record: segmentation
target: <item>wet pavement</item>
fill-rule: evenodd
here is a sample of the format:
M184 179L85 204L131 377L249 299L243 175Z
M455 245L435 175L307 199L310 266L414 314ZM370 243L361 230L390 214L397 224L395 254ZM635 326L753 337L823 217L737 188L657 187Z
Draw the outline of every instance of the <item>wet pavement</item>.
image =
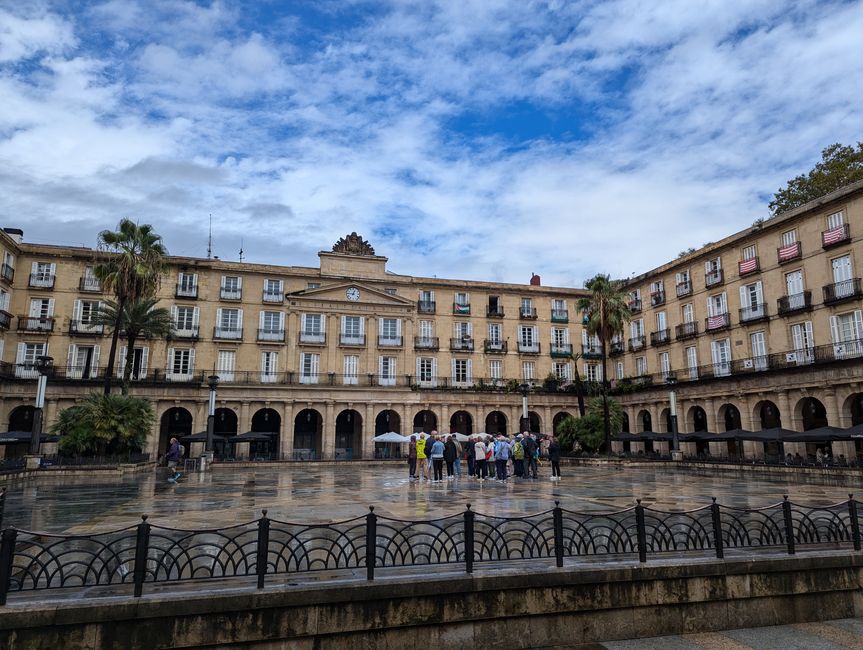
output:
M497 515L524 515L550 509L558 499L564 508L580 511L610 511L631 507L639 497L646 504L662 510L683 510L708 505L712 495L722 504L739 507L763 507L780 501L784 493L800 504L822 505L847 500L848 487L808 484L801 480L766 480L749 473L743 476L719 471L713 476L696 476L663 468L565 467L562 481L550 482L547 468L542 468L538 481L480 482L466 478L438 483L408 481L406 464L349 464L341 465L296 464L265 467L224 466L206 474L187 474L176 484L168 482L166 468L124 478L91 476L54 478L42 477L9 483L3 526L54 532L88 532L110 530L138 523L142 514L148 514L152 522L179 528L219 528L256 519L266 507L271 518L296 522L322 522L346 519L367 513L368 505L374 505L376 513L402 519L431 519L462 512L468 502L478 512Z

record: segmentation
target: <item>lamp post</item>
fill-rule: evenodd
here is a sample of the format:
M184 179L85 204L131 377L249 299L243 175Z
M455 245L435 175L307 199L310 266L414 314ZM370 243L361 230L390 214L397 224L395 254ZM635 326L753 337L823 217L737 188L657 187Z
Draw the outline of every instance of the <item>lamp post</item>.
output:
M213 449L213 442L214 430L215 414L216 392L219 381L219 375L212 375L208 377L209 393L206 448L205 451L212 455Z
M525 383L518 385L522 396L522 413L520 431L530 431L530 424L528 408L528 396L531 384Z
M31 433L30 448L30 455L36 456L39 455L43 421L43 413L47 381L47 377L53 367L53 358L49 356L37 356L35 362L36 368L39 374L37 382L37 388Z
M675 389L677 381L675 375L667 375L666 382L669 388L670 412L670 419L672 438L672 445L671 454L673 459L677 459L680 454L679 449L676 390Z

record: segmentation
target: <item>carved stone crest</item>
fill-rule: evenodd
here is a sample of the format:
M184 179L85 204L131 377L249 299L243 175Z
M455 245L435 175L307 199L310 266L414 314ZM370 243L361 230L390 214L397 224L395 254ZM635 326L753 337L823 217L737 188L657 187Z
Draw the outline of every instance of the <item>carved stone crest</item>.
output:
M332 248L333 252L355 255L360 255L375 256L374 248L371 245L355 232L352 233L338 240Z

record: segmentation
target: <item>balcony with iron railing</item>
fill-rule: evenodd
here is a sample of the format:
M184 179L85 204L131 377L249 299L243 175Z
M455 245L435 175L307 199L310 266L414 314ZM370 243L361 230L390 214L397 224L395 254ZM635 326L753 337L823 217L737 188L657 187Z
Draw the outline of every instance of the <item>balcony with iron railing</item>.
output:
M439 337L430 337L416 336L414 339L414 347L418 350L439 350Z
M676 340L684 340L693 338L698 335L698 323L694 321L678 324L675 328L675 336Z
M537 312L536 308L521 307L519 311L520 319L525 320L533 320L537 319Z
M55 319L52 317L34 317L18 315L17 331L45 333L52 332L54 328Z
M379 348L383 347L390 348L403 347L403 337L394 335L378 335L377 345Z
M339 345L343 347L365 347L366 343L366 338L364 334L358 334L350 333L350 334L342 332L339 339Z
M705 331L710 332L719 331L727 329L731 327L730 314L727 312L720 314L716 314L705 319Z
M642 311L642 303L640 299L630 299L627 304L629 309L631 313L638 313Z
M198 284L177 284L176 289L175 296L178 298L197 299L198 295Z
M300 332L298 335L298 341L300 344L311 345L326 345L326 334L323 332L316 332L310 331L308 332Z
M502 318L504 317L504 310L502 305L495 306L497 307L489 306L487 308L487 317Z
M473 351L474 347L474 341L472 337L466 336L461 337L455 337L450 339L450 351Z
M265 290L262 294L262 301L265 303L280 304L284 302L284 294L281 292L274 292Z
M79 290L82 292L98 293L102 291L101 281L96 277L85 275L80 278L79 283Z
M597 343L592 343L584 344L583 342L582 346L582 357L586 359L600 359L602 355L601 345Z
M220 290L220 299L227 301L238 301L242 299L242 290L222 287Z
M825 249L844 244L850 240L850 229L849 224L844 224L823 232L822 233L822 247Z
M453 315L471 315L471 308L470 304L463 303L453 302Z
M429 300L417 300L417 309L418 313L427 314L434 314L436 311L436 302Z
M834 304L845 301L859 299L863 294L861 291L861 278L854 278L834 283L823 287L824 304Z
M7 330L10 328L11 324L12 314L4 310L0 309L0 329Z
M484 342L484 351L488 354L505 354L508 350L508 342L500 340L492 340L486 339Z
M724 283L724 273L722 269L716 269L718 270L711 271L705 274L705 287L710 288L720 285Z
M70 323L69 332L70 336L101 336L104 332L104 326L101 324L95 324L89 321L71 320Z
M801 242L797 241L789 245L777 248L777 259L779 264L782 264L802 258L802 249Z
M654 307L661 305L665 303L665 291L656 291L651 293L651 306Z
M682 297L686 296L691 295L692 291L692 283L687 280L682 282L677 283L676 288L676 293L677 297Z
M783 296L778 299L778 315L783 316L803 311L807 311L812 309L811 295L811 291L807 290L799 293Z
M29 279L29 287L37 289L53 289L54 287L56 275L52 274L30 274Z
M172 329L171 337L177 339L185 339L194 340L199 338L199 326L193 326L185 327L187 326L177 328L175 324L173 331Z
M631 352L634 351L641 350L645 348L645 335L640 336L632 337L628 339L628 347Z
M243 331L241 327L231 326L214 326L214 339L219 340L242 340L242 333Z
M530 342L518 341L518 352L521 354L539 354L541 350L541 346L539 342Z
M10 265L4 262L0 268L0 279L1 279L9 283L13 283L15 273L15 269Z
M670 329L666 328L655 332L651 332L650 336L650 340L651 346L661 346L669 344L671 341L671 333Z
M569 320L568 315L568 310L558 310L552 309L551 314L551 322L558 323L568 323Z
M260 342L285 342L285 329L271 329L265 328L257 330L257 340Z
M571 357L573 348L572 344L566 343L552 343L550 346L550 356L554 358L567 358Z
M756 305L751 305L739 309L739 319L741 324L747 323L745 324L764 321L769 319L768 306L766 303L760 303Z
M613 357L621 355L624 353L625 349L624 343L621 341L611 341L609 349L609 355Z

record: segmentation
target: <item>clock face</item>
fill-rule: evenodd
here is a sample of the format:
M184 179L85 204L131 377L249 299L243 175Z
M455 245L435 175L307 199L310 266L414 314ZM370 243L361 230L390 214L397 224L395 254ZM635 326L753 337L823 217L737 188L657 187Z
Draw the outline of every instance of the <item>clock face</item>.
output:
M346 289L346 296L348 300L354 301L358 301L360 298L360 292L358 288L353 287Z

